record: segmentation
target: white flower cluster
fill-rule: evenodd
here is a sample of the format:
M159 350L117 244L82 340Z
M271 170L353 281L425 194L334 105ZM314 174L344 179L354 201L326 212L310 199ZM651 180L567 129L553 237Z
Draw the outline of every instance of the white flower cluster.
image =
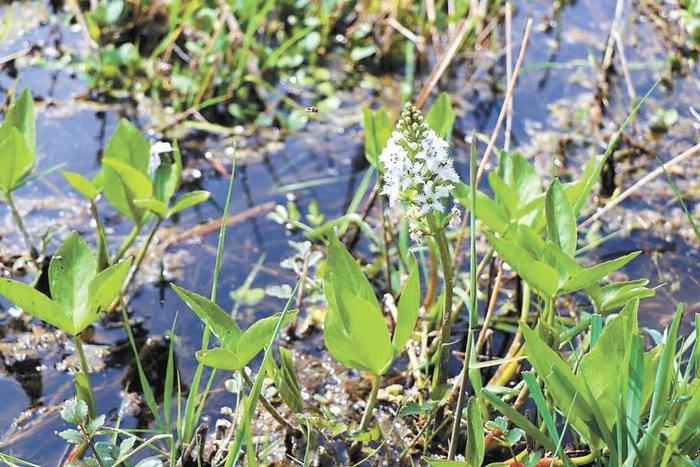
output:
M395 207L402 201L407 201L409 205L407 215L412 222L411 231L413 239L419 242L422 233L417 224L420 219L434 212L442 212L453 186L459 179L448 153L448 143L427 126L419 110L408 102L395 129L379 157L384 167L384 185L382 193L388 197L390 206Z

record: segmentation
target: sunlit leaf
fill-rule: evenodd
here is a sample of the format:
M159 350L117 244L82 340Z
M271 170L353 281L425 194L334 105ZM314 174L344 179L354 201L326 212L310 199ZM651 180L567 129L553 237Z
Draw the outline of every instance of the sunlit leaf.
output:
M20 183L31 171L34 165L34 155L27 146L24 138L17 128L11 126L7 132L7 136L0 141L0 189L7 193L17 188Z
M598 264L589 268L585 268L580 272L569 279L561 289L562 294L582 289L602 279L611 273L621 268L638 256L641 252L637 251L623 256L614 260Z
M265 318L259 319L255 322L243 332L236 345L236 353L239 357L240 361L245 365L251 360L270 342L275 330L276 324L280 317L280 314L275 314ZM286 313L283 321L282 326L289 322L296 314L295 310Z
M507 263L532 287L548 297L555 297L557 290L558 278L558 274L552 267L541 261L537 260L524 249L516 243L508 240L499 238L487 233L488 240L494 248L503 259Z
M77 232L72 232L54 254L49 265L49 281L52 299L65 310L66 314L72 317L73 324L76 328L85 316L79 316L88 309L88 283L95 276L97 265L90 248Z
M0 142L8 137L11 129L16 128L22 136L25 143L33 159L36 151L36 140L35 119L32 96L28 88L25 88L17 98L11 104L0 127Z
M434 130L440 137L447 138L451 133L455 118L455 114L451 105L449 95L445 92L441 92L429 110L426 116L426 122L430 128Z
M170 215L174 214L199 204L209 199L210 195L209 191L197 190L198 191L193 191L186 194L181 197L175 202L170 210Z
M233 318L216 304L207 298L203 296L187 290L171 283L173 289L188 306L193 311L207 324L222 345L232 351L235 351L237 343L242 334L241 329Z
M365 139L365 158L373 165L377 166L378 158L390 136L392 131L392 123L387 111L383 108L373 111L367 108L362 108Z
M104 193L106 198L114 208L128 217L138 225L142 224L147 219L145 210L139 207L135 204L135 200L152 198L152 185L147 176L140 172L130 165L116 160L106 159L103 162L103 176L101 180Z
M573 210L558 179L554 179L546 192L545 203L545 212L547 220L547 229L548 239L561 248L566 255L573 258L576 250L577 240L577 230L576 221Z
M32 287L21 282L3 278L0 278L0 295L33 316L47 323L72 334L75 334L70 313L48 297Z
M89 200L95 200L99 193L98 189L89 179L78 173L72 172L63 172L64 177L71 185L75 189L82 195Z
M104 150L103 161L111 160L115 160L131 166L143 175L147 175L150 157L150 144L140 130L127 120L122 118L119 122L115 131L109 140Z

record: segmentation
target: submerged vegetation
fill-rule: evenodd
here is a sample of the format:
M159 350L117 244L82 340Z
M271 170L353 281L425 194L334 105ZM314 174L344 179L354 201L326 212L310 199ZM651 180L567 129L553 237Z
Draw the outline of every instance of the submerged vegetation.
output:
M165 131L190 118L224 128L238 122L298 129L309 119L341 107L335 88L362 86L362 77L348 67L364 67L376 74L404 71L400 108L392 103L356 111L362 124L364 173L340 216L325 213L315 199L301 209L293 195L267 215L291 240L294 255L282 262L288 283L265 290L253 285L265 259L247 265L247 280L228 297L219 297L226 248L245 240L227 235L239 174L238 145L231 146L228 161L211 163L228 187L222 206L187 175L183 142L144 131L123 117L104 144L96 174L62 170L62 176L88 209L91 221L61 238L35 238L31 217L16 207L23 188L60 169L39 159L35 103L28 88L12 96L0 127L0 191L23 250L0 282L0 297L14 315L27 314L68 339L75 397L60 401L61 429L55 434L69 445L59 463L72 466L397 465L540 467L545 466L688 466L700 464L700 315L669 303L670 324L660 332L640 323L640 308L666 286L650 286L651 277L628 277L620 271L640 260L641 251L592 256L617 234L601 236L597 220L639 187L616 193L603 207L595 188L608 191L623 138L659 85L660 79L641 97L634 96L624 120L576 173L564 172L554 154L549 174L499 133L513 127L513 95L532 25L528 20L516 62L508 49L505 96L491 136L457 129L459 116L453 95L433 91L458 49L467 54L487 44L492 30L503 16L511 48L512 3L487 1L407 2L103 1L69 4L76 23L94 45L82 62L92 88L114 97L145 93L175 114ZM197 227L219 232L213 262L201 261L211 273L206 296L168 278L161 260L158 281L161 298L168 292L179 300L165 344L150 354L132 304L140 292L138 279L168 229L210 202L222 217ZM137 426L124 425L127 401L114 411L100 398L102 380L115 374L94 371L87 348L104 341L103 328L126 335L120 345L134 361L134 385L142 415ZM674 181L673 167L700 151L697 144L647 174L640 184L664 174L698 242L697 215ZM345 412L337 409L304 366L338 369L331 378L350 381ZM204 331L195 346L184 345L174 330L184 313L193 315ZM697 4L686 1L673 10L694 46ZM432 53L440 57L421 91L412 89L416 63ZM247 313L268 294L287 302L271 315ZM0 461L16 466L35 465L33 459L0 445ZM297 82L314 89L317 94L297 96L283 84ZM656 118L651 129L662 134L675 123L672 118ZM191 371L182 371L176 359L184 354L197 360ZM223 395L228 402L211 410L211 398ZM457 148L468 149L464 171ZM553 2L555 15L567 3ZM122 236L114 224L129 226Z

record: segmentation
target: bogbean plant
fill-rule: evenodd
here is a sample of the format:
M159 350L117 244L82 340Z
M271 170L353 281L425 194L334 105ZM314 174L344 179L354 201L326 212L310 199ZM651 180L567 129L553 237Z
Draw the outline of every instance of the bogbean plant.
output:
M477 188L474 176L468 185L458 180L446 155L453 116L446 95L441 95L424 120L417 109L408 103L393 131L386 109L364 112L365 150L381 193L387 195L390 209L404 209L397 231L367 236L380 259L367 266L376 273L386 260L389 264L384 284L388 292L397 283L411 254L429 252L425 276L434 275L436 258L443 267L443 292L427 286L426 293L439 297L436 304L427 297L421 304L416 262L411 261L409 280L398 295L398 307L392 307L393 295L380 306L375 299L375 290L335 234L352 236L351 223L365 234L368 222L349 213L321 225L304 225L298 216L290 223L282 209L275 216L315 240L326 234L327 260L321 271L327 304L324 337L329 352L345 366L366 372L373 382L359 429L368 429L379 377L394 370L390 364L406 343L403 338L392 347L386 321L395 322L416 346L429 345L417 354L424 358L405 372L413 375L433 369L432 385L416 383L420 396L405 397L400 414L419 417L425 452L441 438L441 427L434 426L440 409L461 416L453 425L447 459L424 458L433 465L483 465L489 450L496 459L505 447L504 461L489 465L696 465L700 439L696 427L700 413L697 374L696 332L678 349L681 307L662 340L649 349L636 319L640 300L655 295L645 279L611 282L605 279L638 256L639 252L585 267L580 254L598 244L580 247L578 222L610 152L592 158L577 181L564 183L555 178L546 184L520 152L500 152L498 167L488 175L489 193ZM475 238L480 232L488 243L481 265L496 256L522 280L522 304L510 349L505 356L480 365L472 342L478 295ZM452 392L440 387L449 381L443 358L454 350L450 330L464 307L469 325L462 378L454 378ZM446 203L449 194L467 209L471 220L470 278L450 267L461 262L452 256L466 229L458 227L458 213ZM560 314L559 307L568 296L586 297L591 307L576 307L574 319ZM529 398L538 411L535 422L518 411ZM481 326L506 325L511 321L506 312ZM480 369L498 365L494 378L485 383ZM412 328L417 319L433 328L418 334ZM468 381L474 394L462 412ZM380 229L392 228L390 221L382 217ZM565 449L565 438L573 438L576 446ZM533 371L522 371L523 358L527 360ZM452 307L452 295L466 296ZM435 336L433 346L425 340L426 334ZM456 403L445 393L460 394ZM410 445L399 455L402 459L414 445ZM458 451L465 460L455 460Z
M476 466L494 459L493 466L579 465L638 466L696 465L700 448L700 394L698 381L700 320L696 319L695 334L682 343L679 334L683 307L678 308L668 331L649 348L636 319L640 301L655 294L645 280L607 282L607 277L634 259L639 253L584 267L577 223L609 153L591 159L576 182L544 181L521 153L500 153L498 167L488 175L488 192L476 187L476 141L472 141L469 184L462 182L452 164L449 141L454 117L447 95L441 94L425 118L417 108L407 103L394 129L386 109L364 112L366 157L372 165L346 215L327 221L316 205L304 225L299 215L289 220L289 209L276 211L276 218L326 246L323 263L307 242L300 250L302 267L294 267L301 277L281 313L256 321L243 331L232 316L215 303L233 176L229 185L210 299L173 285L175 292L206 326L201 350L195 354L200 363L183 416L178 397L177 442L172 432L171 416L175 370L171 344L161 413L141 367L123 298L160 224L174 213L207 199L207 192L193 192L173 202L182 169L177 149L163 144L151 145L135 127L123 120L106 146L101 171L92 181L76 173L65 173L69 182L88 199L96 222L97 255L76 232L70 235L47 263L51 298L22 282L0 279L0 294L36 317L74 336L82 370L76 377L77 399L67 402L62 416L77 427L60 435L79 446L77 458L92 450L87 465L128 465L132 454L163 439L169 446L164 455L141 462L187 463L194 431L216 371L235 372L251 389L242 399L231 445L216 456L226 466L237 465L244 451L249 465L256 461L252 422L259 401L290 434L306 439L305 466L318 439L347 431L338 424L326 424L308 413L291 351L279 347L279 363L273 359L273 344L282 326L297 315L290 305L309 287L322 286L326 306L323 338L329 353L345 367L361 371L372 381L364 411L351 435L356 449L382 432L373 419L383 376L405 372L414 387L405 393L397 413L421 428L405 446L386 446L394 462L409 462L420 443L427 454L446 446L447 459L426 455L421 461L431 465ZM95 441L110 429L96 413L79 334L108 309L121 307L147 402L160 428L146 440ZM0 129L0 157L7 168L0 181L6 201L11 205L13 192L30 178L34 159L34 131L31 98L25 91L14 103ZM487 240L482 265L494 258L506 265L522 280L521 308L513 319L506 307L477 323L481 266L477 268L477 236ZM132 231L113 255L97 209L101 197L133 223ZM474 334L497 326L514 332L507 354L484 362ZM463 313L468 319L462 372L450 380L449 362L456 347L451 328ZM368 220L354 212L371 187L371 177L375 177L380 216L378 235ZM378 259L364 268L345 247L363 233ZM285 417L261 391L267 375L294 417ZM133 265L128 252L149 222L151 227ZM574 295L591 303L559 314L565 298ZM461 271L460 243L469 234L469 271ZM262 362L253 380L245 367L264 349ZM203 394L198 391L204 365L214 368ZM460 221L460 209L447 203L451 197L469 213L469 225ZM520 412L527 400L537 409L535 419ZM408 348L405 370L394 363ZM485 368L498 367L490 381L483 380ZM378 448L373 446L369 459L392 440L388 435ZM209 348L209 332L214 334L220 345ZM17 226L26 233L22 218L16 213ZM317 277L306 278L312 263ZM438 269L442 275L442 290L438 293ZM522 371L525 358L532 371Z

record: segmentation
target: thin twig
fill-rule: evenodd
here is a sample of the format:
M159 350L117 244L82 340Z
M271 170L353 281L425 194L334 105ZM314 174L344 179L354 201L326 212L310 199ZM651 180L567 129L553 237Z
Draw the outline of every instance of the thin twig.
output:
M507 1L505 7L506 14L505 15L506 56L506 82L511 83L513 73L512 68L512 5L511 1ZM513 114L513 110L512 99L507 103L506 125L504 137L504 149L507 153L510 148Z
M468 30L471 23L468 18L461 21L458 29L448 45L437 66L433 69L426 82L423 86L415 102L415 106L420 109L423 105L429 94L436 85L452 60L463 40Z
M662 166L657 168L646 175L639 180L617 197L600 209L579 225L578 230L581 230L600 218L613 208L629 197L645 185L671 168L691 158L700 152L700 143L699 143L667 162Z
M482 176L491 153L495 144L502 124L508 108L508 104L512 98L513 93L525 54L533 21L531 18L527 20L519 54L507 89L503 104L494 129L477 171L476 179L477 187Z

